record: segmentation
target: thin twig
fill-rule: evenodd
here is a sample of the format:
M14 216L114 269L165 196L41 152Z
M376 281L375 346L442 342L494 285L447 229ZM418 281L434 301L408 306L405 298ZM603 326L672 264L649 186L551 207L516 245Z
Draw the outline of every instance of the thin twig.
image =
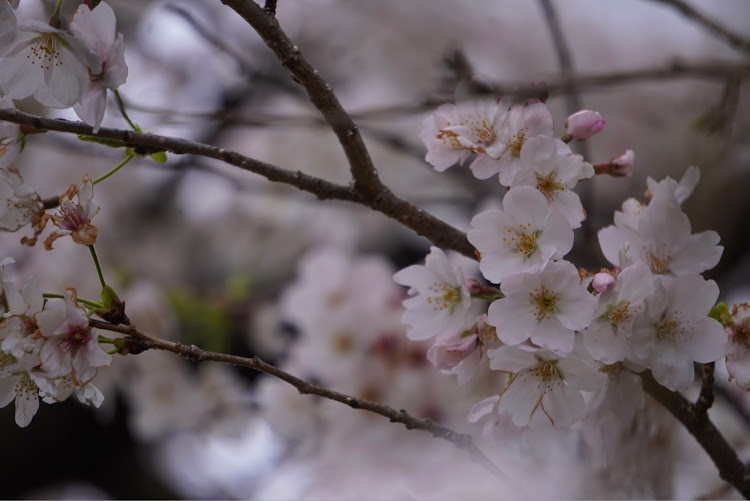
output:
M706 413L698 413L695 406L679 393L671 391L657 383L649 371L642 373L642 383L645 391L649 394L674 415L696 439L712 460L718 469L720 477L731 484L746 498L750 499L750 475L735 451L729 444L711 421Z
M683 15L702 25L710 31L722 38L735 48L750 54L750 39L734 32L712 18L700 12L687 3L682 0L650 0L665 4L678 10Z
M133 326L117 325L93 319L89 323L91 327L124 334L133 338L124 344L134 354L151 349L169 351L194 362L214 361L226 363L251 369L268 374L284 381L297 388L300 394L315 395L344 404L354 409L366 410L385 417L392 422L403 424L407 429L417 429L425 431L436 437L441 438L468 452L473 460L480 464L493 474L502 476L502 472L474 443L472 437L439 425L428 419L418 419L404 410L396 410L386 405L360 398L350 396L303 380L257 357L248 358L205 350L193 345L187 345L158 338L143 332Z
M537 96L545 90L551 95L565 95L571 88L587 91L636 83L687 78L719 80L736 79L740 81L750 76L750 63L741 63L721 61L690 61L674 60L669 64L624 71L577 75L569 78L549 79L542 85L531 85L527 82L496 82L491 85L491 90L471 87L476 96L493 95L513 96L520 99ZM317 117L307 115L290 115L254 114L250 117L237 116L233 113L189 112L143 105L128 100L128 105L131 109L159 115L222 120L232 124L254 126L282 125L287 126L316 127L326 123ZM407 103L356 110L349 113L351 117L358 120L387 118L422 113L444 103L445 99L429 98L416 103Z
M240 154L230 150L185 139L103 127L95 134L92 127L84 123L58 119L50 119L25 113L12 109L0 109L0 119L38 129L85 135L120 141L126 146L133 146L138 154L148 154L160 151L166 151L178 154L190 154L220 160L229 164L260 175L272 181L287 184L313 194L321 200L343 200L363 205L394 219L444 249L451 249L474 259L474 249L468 241L464 233L407 201L398 197L385 187L375 192L358 190L354 187L340 185L297 171L290 171Z
M714 402L714 386L715 380L714 376L715 366L715 362L707 363L702 366L702 381L700 394L694 405L694 407L696 414L706 414L713 404Z

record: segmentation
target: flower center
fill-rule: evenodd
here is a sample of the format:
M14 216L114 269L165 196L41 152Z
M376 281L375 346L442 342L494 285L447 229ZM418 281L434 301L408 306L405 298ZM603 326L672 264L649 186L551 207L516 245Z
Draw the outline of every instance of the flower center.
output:
M548 200L553 200L557 198L558 192L566 190L564 186L557 181L557 172L551 172L548 176L544 177L537 175L537 189L543 193Z
M617 329L622 323L626 323L630 321L632 317L632 313L630 311L630 303L625 301L608 306L607 310L601 317Z
M559 299L558 295L543 285L529 292L530 302L535 308L535 318L539 321L551 318L552 314L557 313L557 309L556 305Z
M436 137L445 144L454 148L462 148L462 147L458 140L458 135L456 132L444 129L439 131Z
M44 34L39 37L39 42L30 47L30 53L26 57L31 60L31 64L35 65L38 61L42 69L48 70L55 66L61 66L63 63L61 56L61 44L58 36L54 34Z
M427 303L432 305L434 310L436 311L448 309L452 313L457 305L462 301L461 290L459 286L453 286L443 283L437 283L437 282L428 287Z
M650 266L652 273L657 274L663 274L668 272L671 261L671 254L665 245L660 248L652 247L645 249L642 255L643 261Z
M536 365L530 368L530 372L537 378L547 382L557 380L563 380L562 374L557 366L557 360L543 360Z
M525 127L511 137L506 146L506 153L508 150L515 159L520 157L521 150L526 140Z
M680 321L676 319L667 317L661 319L659 323L656 325L657 337L663 340L675 340L679 335L681 331Z
M530 224L519 224L519 230L506 229L507 235L503 237L503 241L517 253L522 255L525 258L529 258L538 248L538 243L537 241L541 234L540 230L532 231Z
M87 328L72 331L65 335L61 345L63 352L67 353L71 351L75 354L78 349L87 343L91 338L91 333L90 328L86 327Z

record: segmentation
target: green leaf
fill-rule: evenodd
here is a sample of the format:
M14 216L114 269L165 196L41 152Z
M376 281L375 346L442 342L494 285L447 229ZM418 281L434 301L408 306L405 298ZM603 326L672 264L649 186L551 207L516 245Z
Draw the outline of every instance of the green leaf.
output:
M151 158L153 159L157 162L161 164L162 164L166 163L167 159L167 155L166 151L161 151L150 154Z
M720 302L711 309L708 316L716 320L721 323L725 327L733 325L733 319L728 305L724 302Z

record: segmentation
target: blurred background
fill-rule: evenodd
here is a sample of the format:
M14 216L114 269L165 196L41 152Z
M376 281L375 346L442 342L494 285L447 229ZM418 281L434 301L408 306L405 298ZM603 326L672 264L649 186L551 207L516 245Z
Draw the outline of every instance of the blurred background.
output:
M480 0L279 0L277 17L282 27L329 83L357 123L384 182L398 194L462 229L479 210L498 205L504 194L496 182L474 180L467 169L453 168L439 175L424 160L425 150L418 137L424 119L438 103L471 96L472 82L511 90L540 80L552 84L567 76L575 85L548 98L558 134L570 112L583 108L599 111L607 121L605 131L577 147L590 163L606 162L631 147L636 154L633 178L595 178L579 189L589 218L576 234L575 263L593 270L606 265L595 238L627 196L643 196L647 177L679 179L690 164L701 168L702 181L685 207L695 231L718 230L725 248L721 264L706 276L718 281L725 299L750 300L750 189L749 55L661 0L544 1ZM551 460L506 450L499 453L517 475L499 485L451 446L350 409L298 394L246 370L183 361L166 352L118 358L95 379L106 398L102 409L90 409L73 402L42 406L28 429L14 426L12 405L0 410L0 466L3 472L1 498L90 498L400 498L516 496L521 492L547 497L696 497L714 491L729 497L704 454L657 409L643 443L659 449L673 461L645 478L647 448L625 454L632 461L619 476L596 469L577 437L551 437L549 448L578 459L562 468ZM244 356L257 354L299 375L429 417L479 435L464 422L470 405L492 393L484 380L468 389L408 357L422 358L424 348L406 340L398 321L399 288L389 281L393 271L423 259L430 243L376 212L344 202L326 202L213 160L170 154L166 165L139 158L96 189L99 258L137 327L163 337ZM216 0L109 0L125 38L129 78L120 91L132 118L146 131L214 144L278 166L346 184L350 173L340 146L299 87L240 16ZM59 195L71 184L104 174L121 160L123 152L50 132L30 138L16 164L25 179L44 198ZM0 234L0 254L17 260L7 273L19 284L34 272L48 292L75 286L81 298L98 297L99 286L88 252L67 239L58 240L53 251L19 245L21 233ZM368 342L360 332L362 362L349 352L319 346L342 346L307 298L341 286L352 299L368 288L390 301L371 300L373 319L353 321L356 300L339 309L342 324L374 333ZM693 0L688 3L737 34L750 35L750 4L742 0ZM716 417L741 451L749 444L742 400ZM45 21L54 8L53 1L21 0L20 14ZM47 110L29 100L16 103L20 110L76 120L73 110ZM111 102L103 125L128 128ZM541 482L529 473L529 460L546 475ZM67 0L62 13L72 14L80 2ZM443 483L434 483L438 471L451 472ZM565 43L552 35L557 24ZM327 278L314 275L320 269L331 271Z

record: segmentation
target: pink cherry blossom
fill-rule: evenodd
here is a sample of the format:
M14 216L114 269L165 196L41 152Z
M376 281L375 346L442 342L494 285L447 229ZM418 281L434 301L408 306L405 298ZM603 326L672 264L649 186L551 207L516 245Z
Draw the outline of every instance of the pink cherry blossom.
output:
M565 122L566 132L569 137L574 140L582 141L596 135L604 129L606 122L598 112L587 110L581 110L569 116Z
M72 185L60 198L60 208L57 214L47 217L62 231L54 231L45 241L45 249L51 249L54 241L69 234L74 242L83 245L94 245L99 231L91 222L92 218L99 212L100 208L93 203L94 194L92 181L84 175L83 182L80 186ZM75 195L77 202L72 200Z
M728 329L730 333L726 357L726 365L730 381L734 381L736 385L744 390L750 390L750 305L743 303L733 307L732 315L734 322Z
M95 377L98 367L107 366L111 363L111 356L102 350L98 342L98 337L89 326L87 311L77 303L74 290L68 289L65 294L65 299L49 299L42 312L35 315L39 330L46 340L40 352L43 370L52 377L58 377L70 374L76 386L82 386Z
M494 302L490 305L488 313L488 322L496 327L498 338L506 344L518 344L528 340L537 345L567 353L573 350L575 332L588 327L593 319L597 298L590 294L581 283L578 271L571 263L564 261L551 262L540 272L519 273L505 278L501 286L505 297Z
M480 270L485 278L494 283L499 283L507 277L516 273L537 271L543 268L550 259L559 259L569 252L573 244L573 231L569 224L559 212L550 209L546 198L541 192L531 187L523 186L510 189L503 199L503 211L491 210L483 212L474 217L471 222L472 228L467 234L469 242L481 253Z

